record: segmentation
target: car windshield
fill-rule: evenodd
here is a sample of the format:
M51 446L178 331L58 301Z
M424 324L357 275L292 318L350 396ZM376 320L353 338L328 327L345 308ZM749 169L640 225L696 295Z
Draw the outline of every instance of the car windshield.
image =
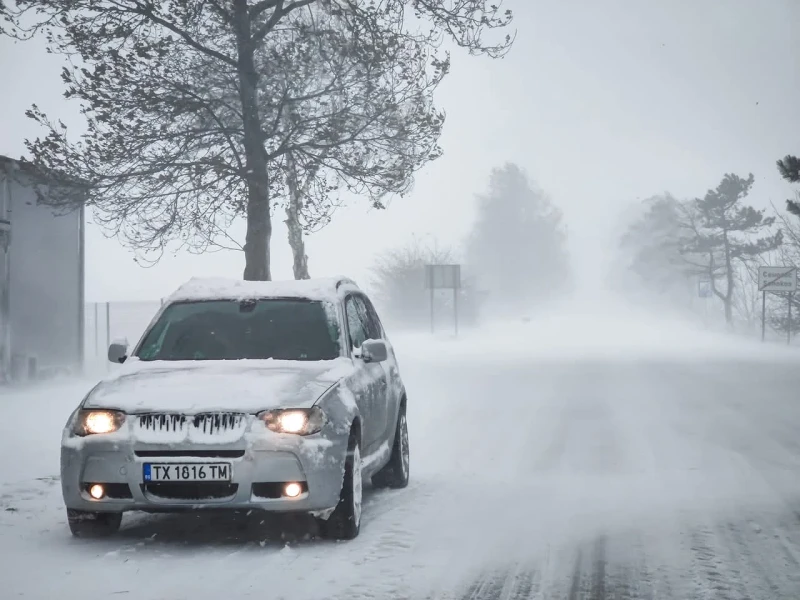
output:
M291 299L270 299L244 302L228 300L177 303L166 308L156 323L147 333L136 355L144 361L271 359L307 361L330 360L340 356L339 329L333 307L325 302Z

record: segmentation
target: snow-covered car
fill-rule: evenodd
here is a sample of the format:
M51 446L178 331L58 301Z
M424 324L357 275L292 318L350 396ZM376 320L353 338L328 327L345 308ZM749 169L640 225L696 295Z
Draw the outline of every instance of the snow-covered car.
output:
M124 342L110 345L109 360L123 365L93 388L70 417L63 434L61 456L61 483L70 529L77 536L108 535L119 530L123 511L167 512L216 508L310 513L318 520L321 536L334 539L353 539L360 530L363 479L379 487L404 488L409 481L409 451L405 393L394 352L372 303L352 280L339 278L280 283L192 279L164 303L129 356Z

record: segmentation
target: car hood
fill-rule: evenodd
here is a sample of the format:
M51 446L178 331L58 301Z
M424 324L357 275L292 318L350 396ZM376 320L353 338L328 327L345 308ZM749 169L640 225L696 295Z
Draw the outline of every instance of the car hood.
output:
M84 403L84 408L104 408L121 410L130 413L153 412L176 412L186 414L215 411L230 411L256 413L262 410L278 408L306 408L312 406L326 390L351 373L354 367L350 359L340 358L335 360L314 362L264 360L171 362L163 361L143 362L135 359L124 365L118 374L102 381L90 392Z

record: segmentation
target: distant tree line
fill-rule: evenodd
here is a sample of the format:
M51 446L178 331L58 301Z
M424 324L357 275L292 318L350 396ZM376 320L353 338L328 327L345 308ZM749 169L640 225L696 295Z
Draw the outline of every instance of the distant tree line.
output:
M463 282L458 301L464 322L475 322L481 314L488 315L494 314L526 316L567 289L570 283L570 263L566 247L567 239L561 213L518 165L508 163L491 171L487 190L476 195L476 217L460 251L414 238L402 247L381 254L373 268L373 286L386 314L407 326L426 326L430 319L430 293L424 288L425 265L456 263L462 264ZM449 312L453 308L449 294L434 295L435 313Z
M757 328L761 318L761 294L758 289L758 266L800 265L800 203L797 198L786 200L786 211L758 209L747 203L755 176L742 177L735 174L726 174L716 188L708 190L703 197L679 200L667 192L644 200L621 238L620 249L626 266L620 280L622 285L647 290L652 298L661 298L691 310L703 288L707 288L729 328ZM768 323L775 329L800 331L800 293L789 298L784 294L768 294ZM776 162L780 175L789 182L800 183L800 160L791 155ZM787 323L787 302L793 303L793 323Z

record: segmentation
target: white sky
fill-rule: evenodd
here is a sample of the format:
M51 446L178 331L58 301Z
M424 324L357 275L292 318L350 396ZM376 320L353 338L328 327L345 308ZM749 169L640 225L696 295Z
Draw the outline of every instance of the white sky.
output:
M333 224L307 241L312 276L346 273L365 283L375 253L405 242L413 235L433 234L442 242L458 244L474 218L473 195L485 188L491 168L511 159L524 167L565 213L578 282L589 289L602 281L619 232L613 230L619 213L636 200L667 190L679 197L699 196L718 183L724 173L756 174L752 203L766 207L771 200L780 206L793 190L778 177L774 161L788 153L800 153L800 1L788 0L506 0L516 14L517 41L509 56L500 62L455 52L453 69L436 99L448 114L443 140L444 156L420 172L412 195L394 201L387 212L370 211L356 202L337 213ZM154 268L137 267L131 254L90 224L87 237L87 300L158 299L192 275L241 276L243 257L239 253L167 256ZM24 138L38 135L37 127L23 115L34 101L54 117L79 127L78 106L61 98L60 59L46 54L42 43L15 44L0 39L0 154L17 157L24 152ZM291 278L291 258L280 213L275 224L272 267L275 278Z

